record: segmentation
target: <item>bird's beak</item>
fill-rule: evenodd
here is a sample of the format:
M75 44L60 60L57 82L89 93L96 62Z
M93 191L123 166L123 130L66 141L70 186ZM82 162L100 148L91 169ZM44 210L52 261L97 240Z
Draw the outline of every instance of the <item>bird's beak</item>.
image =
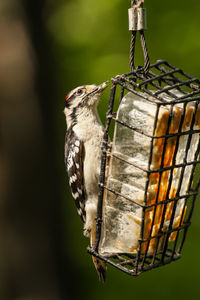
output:
M107 81L98 86L93 89L89 94L92 95L90 94L94 95L97 94L102 95L100 94L104 91L103 90L107 88L109 84L109 81Z
M88 93L87 93L83 99L81 100L84 100L91 96L98 95L100 97L104 89L106 89L108 87L109 81L107 81L101 84L102 85L97 86Z
M96 87L96 92L94 93L100 93L105 89L108 87L109 83L109 81L107 81L105 82L100 85Z

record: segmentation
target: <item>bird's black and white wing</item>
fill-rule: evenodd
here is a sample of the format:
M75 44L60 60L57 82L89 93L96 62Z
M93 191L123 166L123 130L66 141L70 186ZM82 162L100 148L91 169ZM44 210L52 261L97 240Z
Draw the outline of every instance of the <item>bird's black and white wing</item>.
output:
M78 213L81 217L82 221L85 222L86 215L85 210L85 203L86 193L84 188L83 171L84 148L83 142L78 138L71 127L67 130L65 142L65 164L69 179L69 184L71 188L72 195L75 201L76 206L78 211Z

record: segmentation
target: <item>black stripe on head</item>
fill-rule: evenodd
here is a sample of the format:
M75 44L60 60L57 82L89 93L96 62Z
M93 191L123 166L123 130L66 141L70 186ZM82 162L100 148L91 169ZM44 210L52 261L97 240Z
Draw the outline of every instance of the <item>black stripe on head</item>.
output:
M77 108L73 108L72 113L71 112L70 116L72 120L73 126L77 123L76 109Z
M85 86L80 86L82 87L79 87L69 93L66 97L65 107L67 108L71 108L70 107L74 99L77 96L81 96L82 94L82 90L84 93L85 89ZM80 95L79 95L79 91L80 91Z
M75 93L73 94L68 98L67 98L65 102L65 106L66 108L70 108L71 105L75 97Z

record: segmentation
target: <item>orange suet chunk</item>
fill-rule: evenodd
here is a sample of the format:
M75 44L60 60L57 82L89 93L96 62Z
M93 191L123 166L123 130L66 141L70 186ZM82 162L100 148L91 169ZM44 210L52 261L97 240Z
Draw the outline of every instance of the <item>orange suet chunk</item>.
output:
M156 236L160 233L167 231L171 220L172 224L172 228L178 228L184 220L184 216L186 212L186 206L179 210L179 215L174 218L173 223L171 219L173 208L175 204L174 199L177 195L178 184L174 185L173 181L169 179L173 175L170 173L176 174L177 169L172 170L166 170L159 172L160 169L171 167L172 165L176 164L176 158L174 154L177 147L177 136L167 137L169 138L162 137L168 134L176 134L179 130L182 114L182 109L178 107L175 107L171 117L169 111L164 112L158 120L158 123L155 132L155 136L158 137L154 139L152 159L151 169L159 171L150 174L147 201L147 206L149 205L158 204L145 209L145 222L143 234L143 239L150 239L150 242L147 241L143 242L141 252L144 253L148 249L148 253L152 254L156 251L161 251L165 241L166 235L159 239ZM190 127L194 112L194 106L187 106L185 113L184 119L182 124L181 131L186 131ZM195 118L195 124L200 128L200 109L198 107ZM170 235L169 240L170 242L175 240L178 231L173 231Z

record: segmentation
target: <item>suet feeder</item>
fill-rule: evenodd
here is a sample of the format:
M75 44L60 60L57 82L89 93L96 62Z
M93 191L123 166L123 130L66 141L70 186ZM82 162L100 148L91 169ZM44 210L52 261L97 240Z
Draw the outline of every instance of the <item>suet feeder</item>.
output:
M182 249L190 223L200 184L200 162L199 158L200 144L200 80L194 78L163 60L150 65L144 35L144 10L142 6L142 1L132 1L132 7L129 11L129 26L132 33L130 59L131 72L112 78L112 84L103 143L98 205L96 235L96 240L94 246L88 248L89 253L107 262L130 275L138 275L143 272L169 263L180 258ZM145 60L144 67L134 68L134 54L136 32L139 31ZM109 139L112 124L114 124L114 134L111 143Z

